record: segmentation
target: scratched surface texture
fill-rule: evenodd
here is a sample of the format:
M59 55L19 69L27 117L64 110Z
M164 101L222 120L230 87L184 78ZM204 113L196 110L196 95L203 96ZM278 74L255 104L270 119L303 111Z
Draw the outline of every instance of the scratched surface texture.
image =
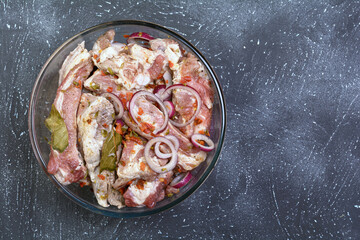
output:
M212 1L113 1L12 1L0 0L0 79L1 83L0 128L1 143L0 228L1 239L159 239L163 238L198 239L360 239L360 78L360 1L323 0L315 1L225 1L218 3ZM30 146L27 125L28 104L32 86L38 73L48 57L62 42L83 29L107 21L121 19L141 19L161 24L178 32L198 47L213 66L220 79L227 102L228 124L226 141L218 165L204 185L187 200L170 210L150 217L123 220L100 216L81 208L60 193L40 169Z

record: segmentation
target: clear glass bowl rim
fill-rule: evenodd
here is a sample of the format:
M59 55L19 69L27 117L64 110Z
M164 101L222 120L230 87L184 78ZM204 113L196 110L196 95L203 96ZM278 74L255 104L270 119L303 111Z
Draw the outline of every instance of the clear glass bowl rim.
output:
M77 204L93 212L107 216L121 218L141 217L161 212L171 208L178 204L187 198L197 190L202 185L213 170L217 162L224 142L226 125L226 110L223 92L218 79L214 71L209 63L197 48L180 35L164 27L157 24L145 21L135 20L119 20L117 21L112 21L93 26L71 37L55 50L45 63L42 68L37 77L32 90L29 106L29 114L28 118L29 134L32 147L37 160L48 177L61 192ZM46 167L46 162L39 153L37 141L34 129L34 100L38 92L38 85L47 66L57 54L58 52L75 39L94 30L100 29L113 26L120 26L122 25L137 25L149 27L159 30L175 38L194 52L198 58L200 58L206 68L214 81L216 91L219 95L219 101L222 115L221 118L222 119L220 136L218 145L216 151L212 160L205 172L191 188L181 196L168 204L156 209L151 209L147 208L146 211L140 212L117 212L116 210L102 209L94 205L88 203L71 192L55 180L53 176L48 173Z

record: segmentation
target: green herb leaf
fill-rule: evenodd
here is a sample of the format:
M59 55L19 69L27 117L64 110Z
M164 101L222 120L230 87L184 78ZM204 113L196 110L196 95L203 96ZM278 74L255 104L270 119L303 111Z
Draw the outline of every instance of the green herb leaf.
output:
M103 145L102 150L102 154L100 162L100 172L103 170L107 170L114 171L116 168L116 152L120 143L121 143L122 139L121 135L112 130L108 135Z
M107 70L111 75L115 75L114 74L113 70L109 67L108 66Z
M94 90L96 90L100 89L100 85L97 84L93 82L90 83L90 88Z
M50 144L52 148L60 152L63 152L69 144L68 139L68 133L64 120L59 113L53 104L51 110L49 117L45 120L45 124L48 129L50 130L51 134L51 140Z
M102 129L101 132L102 136L105 137L107 136L108 132L104 129Z

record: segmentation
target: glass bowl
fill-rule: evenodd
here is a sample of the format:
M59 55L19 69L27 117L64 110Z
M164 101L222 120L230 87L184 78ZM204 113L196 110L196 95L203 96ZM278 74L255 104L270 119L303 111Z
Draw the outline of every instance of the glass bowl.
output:
M28 119L30 138L33 150L40 165L49 178L60 191L76 203L85 208L97 213L108 216L124 218L144 216L160 212L173 207L188 197L202 184L212 171L218 159L223 144L226 124L226 115L224 97L218 80L215 73L208 62L198 50L190 43L185 39L176 33L161 26L149 22L129 20L123 21L116 21L104 23L90 28L74 36L61 45L49 58L41 70L35 82L32 92L29 108L29 119ZM78 184L72 184L65 187L57 181L55 177L47 172L46 167L49 160L50 148L47 142L50 137L50 133L45 126L44 121L50 112L51 106L55 97L58 84L59 70L66 56L81 42L85 40L85 46L89 51L98 37L109 29L114 29L116 33L115 40L120 42L124 42L123 34L129 34L133 32L146 32L155 37L162 38L171 38L179 42L186 50L195 54L205 66L212 81L215 94L215 98L212 117L212 122L210 134L215 144L215 149L209 153L207 159L202 164L192 171L193 177L187 185L180 189L179 193L170 198L166 198L162 201L157 203L155 207L151 209L146 207L136 208L127 207L120 209L113 207L105 208L98 205L93 193L86 187L81 188Z

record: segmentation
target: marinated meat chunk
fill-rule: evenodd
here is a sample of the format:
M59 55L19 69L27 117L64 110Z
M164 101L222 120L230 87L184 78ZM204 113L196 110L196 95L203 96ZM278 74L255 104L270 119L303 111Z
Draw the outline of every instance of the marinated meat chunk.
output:
M76 145L77 141L77 133L76 114L80 99L82 86L82 81L88 77L93 68L90 55L84 47L84 41L73 51L69 55L72 60L72 62L68 59L64 62L60 71L60 78L61 84L57 91L56 97L53 104L65 122L68 134L68 145L64 151L60 152L52 148L47 169L49 173L54 175L59 182L65 185L78 181L85 177L86 169L83 163L82 157L78 150Z
M182 51L179 45L175 40L169 39L155 39L150 41L150 45L152 50L158 52L163 52L165 55L167 63L169 63L171 69L177 69L178 67L178 63L180 59L182 56Z
M94 54L93 59L96 66L103 71L117 76L115 82L123 86L128 90L139 89L149 84L161 74L166 63L164 62L165 58L164 54L160 51L157 52L147 49L136 44L130 44L127 46L123 44L113 43L113 34L106 33L100 37L93 47Z
M113 41L115 36L115 31L112 29L106 32L98 38L93 47L93 50L92 50L94 54L99 55L100 52L105 49L109 47Z
M140 128L143 132L148 133L148 134L161 127L164 123L164 115L153 103L149 101L144 97L140 97L135 101L134 110L133 110L135 114L133 117L137 119L141 125Z
M81 98L78 113L77 122L79 130L79 140L88 171L98 203L102 206L107 207L108 186L111 186L112 182L108 181L115 174L108 171L105 175L104 171L100 173L99 164L100 166L101 151L107 134L112 130L112 126L114 110L113 106L106 98L99 96L94 96L88 93L84 93Z
M214 93L212 88L208 77L203 66L196 57L192 53L188 53L186 57L181 61L179 71L175 75L173 80L174 84L186 84L186 85L194 88L199 94L203 102L208 109L212 108L214 97Z
M185 84L195 89L199 94L202 100L202 104L200 107L200 111L194 122L185 127L181 128L181 130L186 136L190 137L194 133L208 134L210 127L210 122L212 111L212 106L214 98L214 94L208 77L202 65L194 55L189 53L186 58L184 58L180 64L179 70L175 72L173 82L176 84ZM182 123L187 122L192 117L196 110L193 106L196 106L196 98L188 92L184 90L175 90L173 93L173 101L177 111L179 120Z
M119 188L126 184L129 181L133 179L140 178L150 180L155 178L156 174L147 164L144 155L144 146L141 142L140 138L138 138L140 141L136 140L134 141L129 139L125 141L123 150L121 158L118 165L117 172L118 179L116 185L115 183L116 188Z
M205 160L207 155L206 152L202 151L184 151L181 149L179 149L178 154L178 163L177 163L181 170L186 171L190 171L197 167L198 166Z
M125 205L129 207L135 207L146 206L152 209L156 204L156 203L164 199L165 195L165 191L164 189L169 181L173 173L171 171L164 174L159 175L156 180L152 181L147 181L140 179L135 181L129 186L127 190L123 196L125 200Z
M118 84L116 84L114 76L110 75L111 74L106 74L100 70L96 70L91 77L87 79L84 83L84 88L88 89L88 90L99 94L109 92L109 89L111 89L111 93L118 95L120 94L120 88Z
M158 55L155 59L154 63L152 65L148 70L149 74L151 79L155 80L156 79L161 78L161 74L163 71L164 67L164 63L165 57L162 55Z

